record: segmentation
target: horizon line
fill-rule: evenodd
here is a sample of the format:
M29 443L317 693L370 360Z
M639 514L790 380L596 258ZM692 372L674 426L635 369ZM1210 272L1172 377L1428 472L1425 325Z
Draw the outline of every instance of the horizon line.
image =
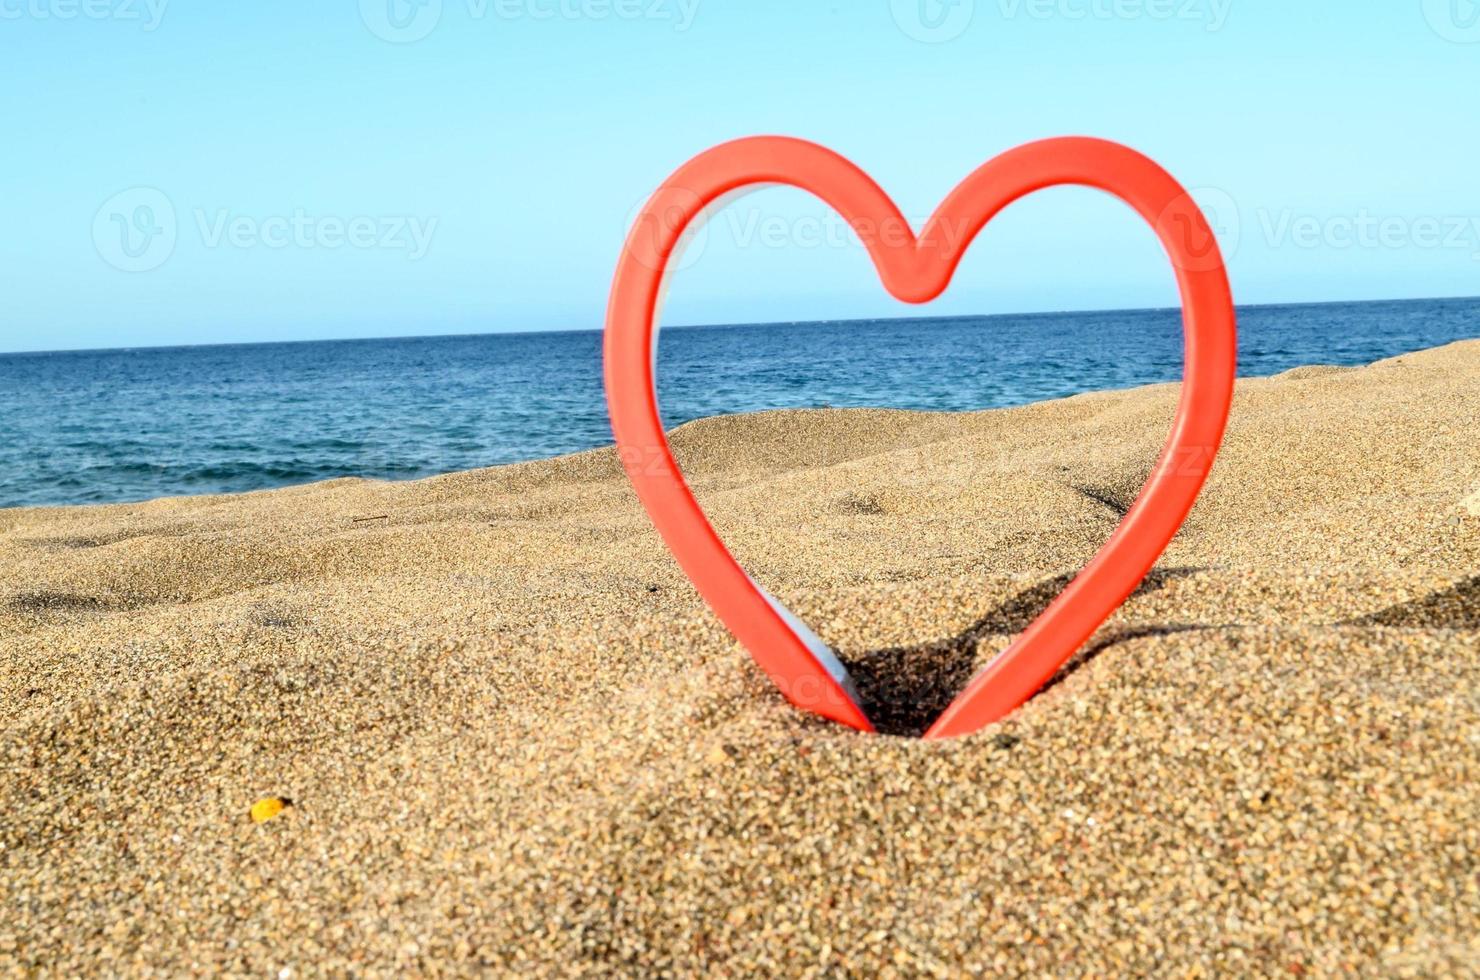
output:
M0 351L0 357L23 357L81 353L111 353L192 349L397 341L508 336L536 336L558 334L602 333L605 327L516 330L286 340L230 341L187 344L153 344L112 347L86 347L39 350ZM1165 312L1183 310L1182 306L1154 306L1069 310L959 314L935 316L847 317L831 319L744 321L659 325L661 330L720 329L752 327L799 326L826 324L946 321ZM1349 300L1333 300L1235 304L1235 310L1344 305L1480 300L1480 295Z

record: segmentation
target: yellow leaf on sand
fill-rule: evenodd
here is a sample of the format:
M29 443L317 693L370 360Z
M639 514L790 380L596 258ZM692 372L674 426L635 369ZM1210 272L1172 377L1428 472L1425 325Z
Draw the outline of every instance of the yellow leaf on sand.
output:
M266 797L253 804L250 812L252 820L256 823L262 823L277 817L289 804L287 800L276 797Z

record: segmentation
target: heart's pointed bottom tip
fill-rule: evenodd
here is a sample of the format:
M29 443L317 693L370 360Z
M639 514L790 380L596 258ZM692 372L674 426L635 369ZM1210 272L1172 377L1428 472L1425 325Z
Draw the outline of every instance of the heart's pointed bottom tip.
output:
M805 710L852 729L869 734L877 734L876 729L858 704L850 702L846 707L840 706L798 705Z

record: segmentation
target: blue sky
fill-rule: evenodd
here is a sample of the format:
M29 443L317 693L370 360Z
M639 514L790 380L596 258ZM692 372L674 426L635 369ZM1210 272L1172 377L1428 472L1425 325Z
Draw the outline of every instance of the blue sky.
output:
M1473 108L1480 72L1480 7L1468 0L1280 0L869 0L808 3L750 0L270 0L245 5L183 0L0 0L0 118L6 121L0 254L7 274L0 351L599 327L615 256L636 206L677 164L713 143L745 134L784 133L824 142L867 168L917 222L973 166L1020 141L1071 133L1117 138L1156 157L1204 202L1224 239L1237 298L1244 303L1480 294L1480 135ZM752 195L711 224L695 260L676 276L664 320L670 324L919 314L884 296L861 249L814 200L782 188ZM1063 188L1015 206L984 234L936 311L955 313L1173 305L1176 293L1153 238L1124 207L1093 192Z

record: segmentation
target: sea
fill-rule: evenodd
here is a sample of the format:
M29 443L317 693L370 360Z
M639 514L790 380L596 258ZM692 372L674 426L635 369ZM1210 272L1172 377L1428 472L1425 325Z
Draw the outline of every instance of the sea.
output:
M248 491L347 476L400 480L586 450L611 443L601 378L601 335L598 330L333 341L0 354L0 507L139 501L164 496ZM1178 309L726 325L662 329L658 362L660 405L670 426L701 417L782 408L870 406L937 411L963 411L1015 405L1088 391L1178 380L1184 357ZM1253 306L1239 309L1239 375L1263 377L1305 364L1354 365L1480 335L1480 299Z

